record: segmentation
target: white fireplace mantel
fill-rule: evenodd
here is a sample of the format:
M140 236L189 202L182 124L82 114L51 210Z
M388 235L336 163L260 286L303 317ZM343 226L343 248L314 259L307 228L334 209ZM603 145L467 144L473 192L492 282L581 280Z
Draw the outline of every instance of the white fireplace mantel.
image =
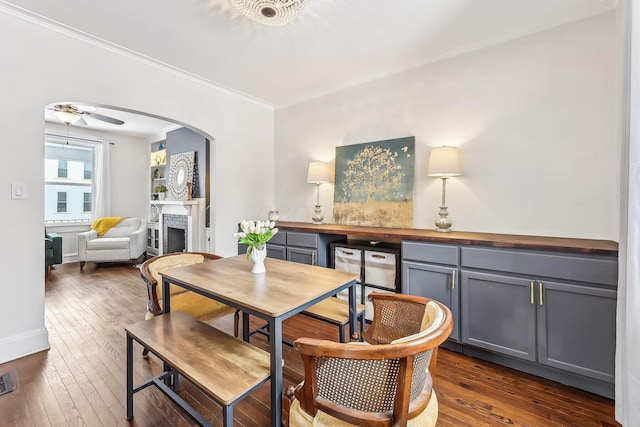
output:
M163 255L164 251L164 215L183 215L187 217L188 226L187 233L187 244L186 251L193 252L204 251L205 247L205 198L196 198L196 199L180 201L178 200L154 200L149 203L158 209L159 217L159 255Z

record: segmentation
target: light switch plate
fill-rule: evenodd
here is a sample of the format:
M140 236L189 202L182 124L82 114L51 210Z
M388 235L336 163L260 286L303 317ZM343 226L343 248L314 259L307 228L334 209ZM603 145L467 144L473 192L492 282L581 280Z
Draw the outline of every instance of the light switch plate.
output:
M13 182L15 183L11 183L11 198L15 200L16 199L26 199L27 197L27 187L25 183L19 182Z

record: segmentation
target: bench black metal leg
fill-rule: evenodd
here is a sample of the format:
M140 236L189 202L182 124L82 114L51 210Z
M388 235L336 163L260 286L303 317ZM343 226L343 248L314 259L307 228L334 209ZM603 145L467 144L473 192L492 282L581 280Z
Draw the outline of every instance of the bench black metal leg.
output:
M179 391L179 374L178 372L174 370L174 373L172 377L173 385L173 389L177 394Z
M166 376L164 380L165 385L172 388L173 380L172 376ZM167 363L163 361L163 370L164 372L168 372L171 370L171 366L167 364Z
M339 328L339 341L340 343L344 343L345 341L345 325L340 325Z
M233 405L228 405L230 406L223 406L223 423L224 427L232 427L233 425Z
M249 314L244 312L242 314L242 319L243 337L243 341L248 342L249 342L250 337L249 324Z
M127 332L126 337L126 389L126 403L127 419L129 420L133 418L133 339Z

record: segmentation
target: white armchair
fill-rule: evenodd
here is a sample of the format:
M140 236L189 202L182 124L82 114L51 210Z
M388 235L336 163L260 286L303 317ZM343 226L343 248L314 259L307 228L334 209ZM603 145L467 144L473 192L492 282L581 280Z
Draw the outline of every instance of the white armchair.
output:
M78 234L78 257L80 261L80 270L82 270L86 261L101 262L115 262L130 261L134 263L138 260L145 254L147 245L146 238L146 221L136 217L131 217L125 219L110 229L100 237L95 230L91 230Z

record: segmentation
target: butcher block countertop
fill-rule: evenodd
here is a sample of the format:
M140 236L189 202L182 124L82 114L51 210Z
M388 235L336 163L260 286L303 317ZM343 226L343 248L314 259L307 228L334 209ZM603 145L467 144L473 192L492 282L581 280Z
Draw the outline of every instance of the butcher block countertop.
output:
M396 239L460 245L474 245L501 248L510 248L572 253L590 255L618 256L618 243L613 241L588 239L502 234L455 231L447 233L438 232L434 230L407 228L394 228L329 224L316 224L301 222L295 222L277 221L277 227L285 230L354 236L376 239Z

